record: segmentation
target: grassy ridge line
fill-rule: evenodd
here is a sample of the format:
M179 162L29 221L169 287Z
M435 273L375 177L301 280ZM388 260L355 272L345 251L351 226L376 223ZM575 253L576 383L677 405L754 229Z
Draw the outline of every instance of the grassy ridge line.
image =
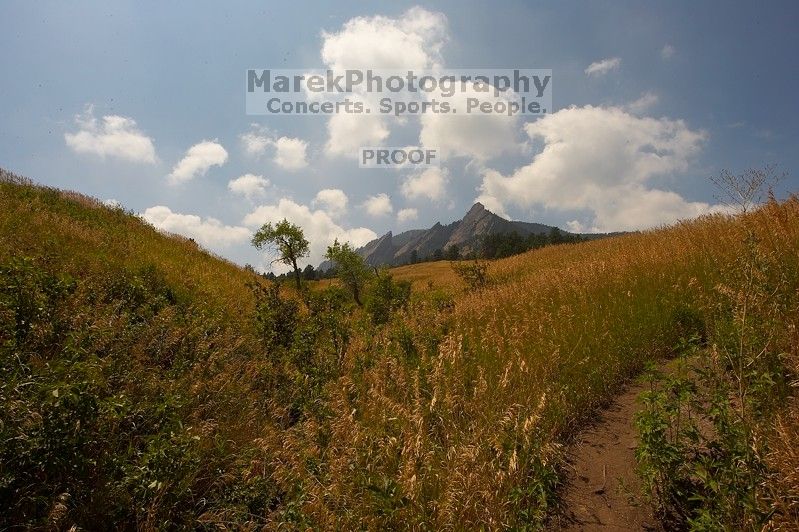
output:
M12 184L7 176L5 182L0 181L0 236L6 244L0 250L0 258L8 258L10 253L36 255L45 252L54 267L67 273L82 274L89 268L96 272L104 268L124 267L132 269L155 264L170 284L178 288L185 294L200 299L209 298L209 305L223 309L234 319L253 311L253 298L245 283L252 276L236 265L205 250L189 239L160 232L131 213L103 205L100 201L81 194L36 186Z

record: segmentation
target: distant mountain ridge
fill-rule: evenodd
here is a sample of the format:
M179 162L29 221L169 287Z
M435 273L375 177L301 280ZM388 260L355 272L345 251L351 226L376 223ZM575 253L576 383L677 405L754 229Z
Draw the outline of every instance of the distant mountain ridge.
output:
M359 248L357 252L372 266L393 266L410 263L415 252L416 259L423 259L431 256L438 250L444 252L456 245L462 254L479 253L481 240L485 235L516 232L523 237L533 234L549 234L555 227L537 223L507 220L491 212L478 202L473 205L461 220L445 225L437 223L430 228L410 230L394 235L391 231ZM329 269L330 263L324 262L318 267L323 270ZM584 235L591 239L605 235ZM560 230L565 234L571 233Z

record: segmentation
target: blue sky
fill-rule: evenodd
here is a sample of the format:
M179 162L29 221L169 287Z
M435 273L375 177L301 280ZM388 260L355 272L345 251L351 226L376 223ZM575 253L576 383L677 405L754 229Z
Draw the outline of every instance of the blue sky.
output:
M303 225L315 246L311 261L317 263L326 242L335 236L361 243L371 236L458 219L477 198L506 216L579 230L619 230L649 227L718 208L708 177L725 168L736 171L773 162L792 172L779 191L796 190L799 155L799 6L792 2L745 3L735 2L334 2L45 2L7 1L0 4L0 166L47 184L117 201L164 229L191 235L222 256L263 267L267 264L246 242L258 223L286 216ZM258 117L245 114L243 77L246 68L325 68L332 61L382 61L411 52L400 38L412 38L427 62L450 68L552 68L554 113L544 119L518 119L495 124L409 121L384 123L380 135L361 124L349 124L356 134L381 146L428 142L450 147L451 154L436 175L361 169L347 151L348 139L321 117ZM506 150L485 150L495 138L508 138Z

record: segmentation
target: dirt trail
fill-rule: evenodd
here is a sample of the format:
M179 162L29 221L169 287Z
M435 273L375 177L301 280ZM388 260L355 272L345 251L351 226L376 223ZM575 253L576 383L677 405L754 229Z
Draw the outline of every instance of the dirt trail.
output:
M642 407L637 398L647 385L633 382L603 411L597 414L595 422L580 434L570 448L566 492L563 499L565 511L555 519L552 530L587 531L661 530L654 516L650 506L641 495L641 484L635 472L634 450L637 444L637 434L633 424L634 416Z

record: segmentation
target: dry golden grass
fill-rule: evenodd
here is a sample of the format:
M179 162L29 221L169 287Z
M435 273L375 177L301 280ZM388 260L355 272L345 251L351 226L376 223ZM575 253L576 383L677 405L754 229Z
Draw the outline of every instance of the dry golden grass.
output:
M446 262L399 267L391 271L397 278L411 280L418 289L430 282L457 292L452 329L434 356L422 355L417 364L402 364L394 336L383 334L376 339L380 353L357 386L348 380L332 390L337 446L328 450L338 466L325 488L342 494L343 500L360 500L367 496L345 472L358 471L370 476L370 482L405 495L412 503L384 502L397 505L394 523L431 523L435 527L496 528L519 521L520 516L545 503L547 469L557 462L559 444L581 426L582 421L612 396L622 382L639 372L646 362L669 354L677 341L673 331L675 313L684 307L707 316L715 303L717 286L742 251L748 229L760 236L759 249L797 282L796 270L799 253L799 203L795 198L781 205L773 204L743 219L713 216L663 229L575 245L549 247L492 263L489 271L495 283L487 290L465 294ZM418 309L415 315L404 316L402 325L422 337L433 317ZM348 355L355 360L366 356L355 344ZM308 504L309 511L321 511L319 504Z
M772 468L776 472L770 486L771 494L775 511L775 516L769 529L791 531L796 530L799 525L799 451L796 447L796 443L799 439L799 409L796 404L791 404L779 417L776 424L776 430L772 440L772 451L768 459Z
M396 280L403 280L411 282L414 291L422 291L431 288L444 289L453 294L464 288L464 285L454 272L449 261L437 261L392 267L389 271ZM337 279L321 279L310 283L312 289L320 290L339 283Z
M435 288L452 289L460 289L465 288L463 284L454 272L449 261L436 261L410 265L400 266L391 269L391 272L397 279L411 281L414 290L421 290L426 288L431 285Z

